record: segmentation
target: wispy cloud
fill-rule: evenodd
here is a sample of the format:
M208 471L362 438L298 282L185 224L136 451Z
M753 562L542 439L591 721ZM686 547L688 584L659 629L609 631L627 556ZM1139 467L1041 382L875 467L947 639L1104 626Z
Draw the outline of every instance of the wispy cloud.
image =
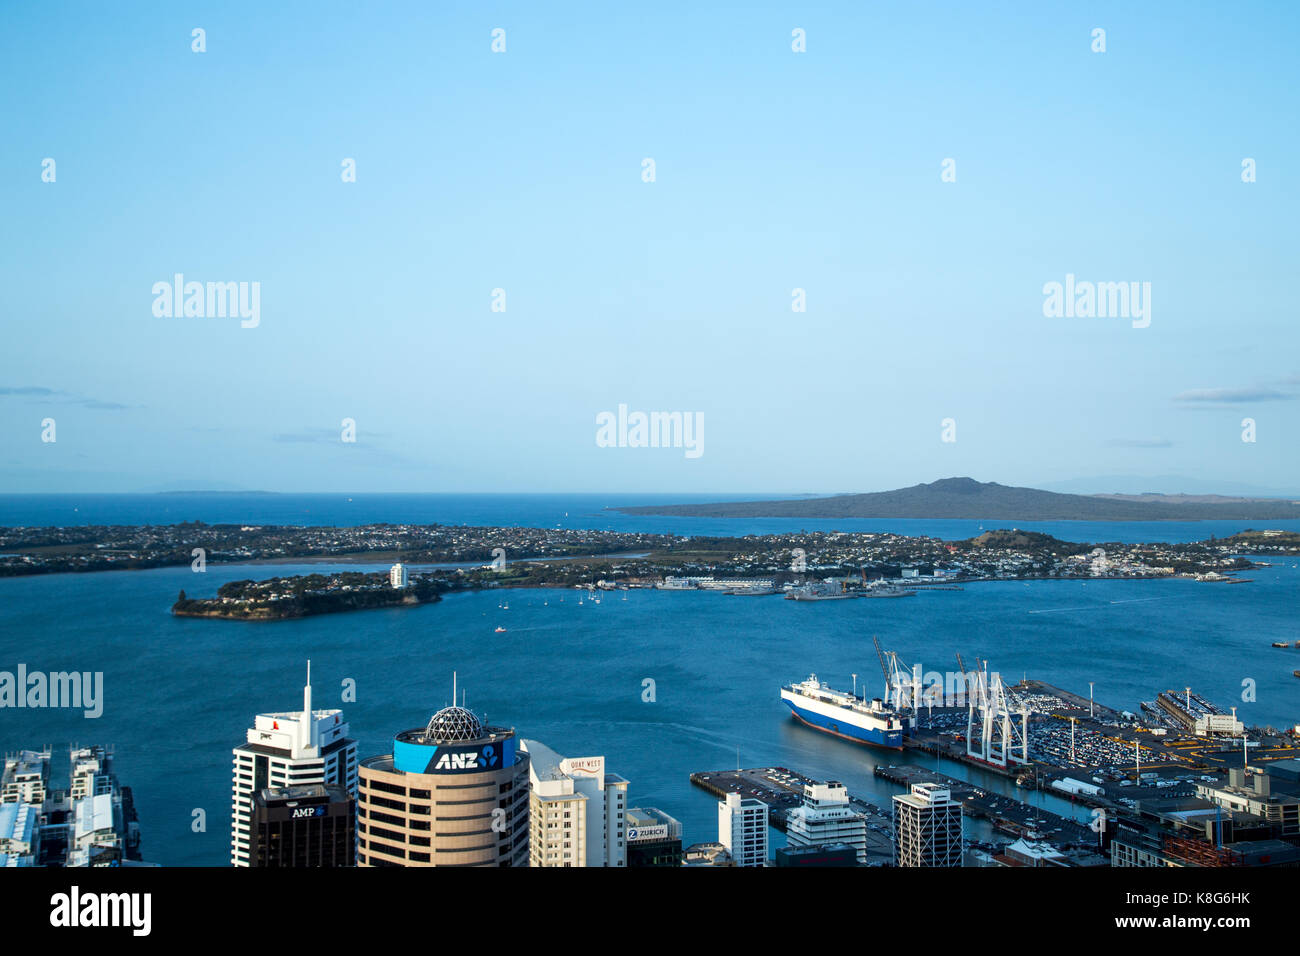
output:
M310 443L333 444L349 444L341 441L341 429L317 428L304 428L296 431L278 433L272 436L272 440L279 443ZM388 437L386 433L367 430L364 436L367 442L371 439L380 439ZM355 444L363 444L359 441Z
M325 428L307 427L294 431L277 433L270 437L273 442L285 444L338 446L351 449L350 454L355 454L372 463L380 463L399 468L424 470L430 466L430 462L414 459L385 447L384 440L391 436L386 432L366 431L363 440L359 438L357 442L342 442L340 430Z
M82 396L60 390L37 386L0 386L0 396L11 396L43 399L49 402L78 405L95 410L105 410L112 411L130 409L129 405Z
M1111 439L1106 442L1107 446L1118 447L1141 448L1167 448L1175 445L1172 441L1165 439Z
M1279 401L1292 400L1294 396L1272 388L1256 387L1252 388L1217 388L1188 390L1174 396L1174 401L1193 404L1235 404L1266 401Z
M340 431L328 429L306 429L295 432L277 434L272 437L274 441L280 443L338 443L340 439Z

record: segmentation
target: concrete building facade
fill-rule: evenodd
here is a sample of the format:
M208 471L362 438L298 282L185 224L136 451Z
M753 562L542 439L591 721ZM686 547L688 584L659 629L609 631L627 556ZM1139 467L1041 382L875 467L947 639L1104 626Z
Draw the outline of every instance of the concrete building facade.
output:
M402 866L527 867L529 855L529 754L517 748L514 729L486 726L466 708L451 706L436 712L425 727L404 731L394 738L392 753L362 760L359 774L357 866Z

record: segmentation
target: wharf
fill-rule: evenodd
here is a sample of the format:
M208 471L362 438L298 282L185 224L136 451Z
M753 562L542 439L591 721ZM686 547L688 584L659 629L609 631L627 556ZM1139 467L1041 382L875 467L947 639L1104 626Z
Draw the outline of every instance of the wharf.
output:
M1121 712L1097 702L1038 680L1027 679L1011 689L1015 693L1022 694L1026 693L1057 697L1065 704L1079 711L1094 713L1098 722L1118 722L1123 720Z
M759 800L768 806L770 826L786 833L789 811L801 805L805 787L819 781L783 767L769 767L692 773L690 779L693 784L720 799L731 793ZM849 793L850 808L865 815L868 821L867 844L868 859L893 859L892 811Z
M1095 845L1096 837L1087 826L1071 819L1024 803L1013 798L990 793L963 781L918 766L876 766L875 775L905 788L918 783L937 783L948 788L954 799L962 803L964 812L970 816L990 821L996 831L1019 838L1032 832L1059 845Z
M1022 765L1009 765L1005 767L985 762L967 754L965 741L955 741L951 738L919 728L915 736L904 736L903 741L904 747L951 760L1011 779L1015 778L1025 770Z

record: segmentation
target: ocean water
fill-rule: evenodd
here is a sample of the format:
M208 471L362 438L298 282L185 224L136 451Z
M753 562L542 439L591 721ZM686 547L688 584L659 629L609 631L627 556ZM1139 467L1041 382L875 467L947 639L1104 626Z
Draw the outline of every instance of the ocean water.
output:
M1300 531L1300 521L1085 522L1081 521L1014 522L997 519L845 519L761 518L723 519L621 514L608 508L679 503L686 500L729 501L789 497L776 493L765 495L563 494L530 495L426 494L293 494L195 493L191 494L37 495L0 494L0 526L34 526L104 524L169 524L195 520L213 523L348 526L379 522L578 528L694 535L748 535L806 530L891 532L956 540L977 536L982 530L1012 526L1051 534L1063 540L1089 542L1186 542L1226 536L1245 529L1266 527Z
M105 742L116 746L118 775L135 792L146 858L167 865L227 865L231 754L257 711L298 709L307 658L312 660L316 707L342 706L362 756L388 751L393 733L425 723L432 711L450 702L453 670L471 708L571 756L606 755L609 768L630 779L630 805L655 805L682 820L686 843L716 839L716 802L687 779L692 771L778 764L845 785L885 805L895 788L871 776L876 761L897 759L796 725L778 698L779 685L815 672L836 686L883 686L870 636L926 670L954 670L956 652L983 657L1008 678L1033 677L1085 694L1090 679L1102 704L1131 710L1163 689L1187 686L1256 724L1300 722L1300 651L1270 648L1271 640L1296 639L1298 569L1278 559L1246 584L1216 585L1187 581L991 582L903 599L808 603L692 592L614 591L596 605L573 591L508 591L453 595L435 605L266 623L176 619L167 612L178 591L209 596L223 582L256 575L321 570L321 566L218 566L196 575L188 568L0 579L0 669L103 671L105 682L104 714L96 720L68 710L0 709L0 750ZM905 759L1006 790L1001 780L910 753ZM1033 799L1061 813L1075 810L1061 798L1038 794ZM341 681L356 680L358 701L340 703ZM1246 679L1257 683L1254 703L1240 700ZM206 832L193 832L194 810L206 813ZM646 679L654 681L655 701L642 701Z

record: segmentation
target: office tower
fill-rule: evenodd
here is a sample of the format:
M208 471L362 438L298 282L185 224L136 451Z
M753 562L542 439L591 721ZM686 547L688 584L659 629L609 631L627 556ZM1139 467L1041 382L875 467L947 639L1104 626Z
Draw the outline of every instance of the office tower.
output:
M42 751L24 751L6 755L3 772L0 778L0 802L33 804L39 806L45 802L49 788L51 750L47 749Z
M70 750L69 789L50 789L51 750L25 751L7 758L3 776L3 799L0 803L0 866L118 867L140 865L140 831L130 788L120 786L112 767L112 748L93 746Z
M402 563L396 563L390 569L390 587L397 589L402 589L408 587L409 583L409 571Z
M70 787L66 802L68 824L65 865L71 867L103 867L120 866L130 861L139 861L140 830L130 787L121 787L113 770L113 754L111 749L100 745L73 749L70 753ZM48 811L56 808L47 804Z
M859 864L858 850L849 844L821 844L802 847L789 846L777 848L774 853L774 865L779 868L796 867L853 867Z
M529 857L529 754L517 749L514 729L488 726L464 707L450 706L436 712L425 727L404 731L396 735L391 754L368 758L361 763L358 808L358 866L527 866Z
M519 746L529 755L530 794L530 867L626 867L627 857L625 817L628 781L616 774L606 772L604 757L564 758L538 741L522 739Z
M76 748L70 752L70 799L75 800L90 796L112 792L115 779L112 770L112 752L109 748L98 746Z
M791 810L788 816L788 846L793 849L835 844L848 844L854 848L857 863L866 865L867 820L865 816L851 809L847 791L842 783L832 781L825 783L813 783L806 786L803 804Z
M0 802L0 868L37 866L41 853L40 840L42 830L40 826L40 807L20 802Z
M934 783L912 784L910 793L893 797L895 842L895 865L911 867L958 867L962 865L962 840L963 824L961 803L953 800L949 789Z
M341 786L312 785L262 789L255 796L251 830L250 867L347 867L355 864L355 801L350 793Z
M340 786L355 796L357 785L356 741L348 738L349 725L343 721L341 709L313 710L309 663L302 711L258 714L247 734L247 743L233 750L234 762L232 812L232 866L243 867L251 865L251 821L254 795L263 789L318 784Z
M730 793L718 804L719 834L718 842L727 849L738 867L767 865L768 823L768 810L766 804L759 800L751 798L742 798L739 794Z
M683 856L681 839L682 829L680 822L657 808L631 808L626 811L627 835L627 867L675 867L681 865Z

